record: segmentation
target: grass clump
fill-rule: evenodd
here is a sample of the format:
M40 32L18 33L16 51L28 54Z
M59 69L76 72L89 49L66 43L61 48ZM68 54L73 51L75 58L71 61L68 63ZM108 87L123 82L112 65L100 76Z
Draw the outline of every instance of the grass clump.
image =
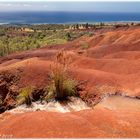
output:
M54 84L53 84L49 86L47 92L48 93L45 97L45 99L46 101L50 101L54 99L55 95L55 89L56 91Z
M56 60L53 65L52 67L51 65L51 83L49 87L48 94L48 95L52 97L52 95L55 99L60 100L66 99L69 96L77 96L77 92L76 88L77 84L75 80L71 79L68 75L68 71L70 62L70 57L64 52L62 51L57 54Z
M20 105L25 103L28 107L29 106L32 104L31 97L32 90L33 90L31 86L27 86L29 87L22 88L19 95L17 97L17 105Z
M91 37L95 34L93 32L89 32L86 34L90 37Z
M85 42L82 46L82 49L88 49L89 47L90 46L86 43Z
M68 80L64 81L63 86L65 94L66 92L68 96L75 96L77 93L76 89L77 91L76 87L77 83L76 81L71 79L66 79Z
M68 41L66 39L56 38L52 39L51 37L50 39L46 39L44 42L46 43L44 44L50 45L63 44L64 44Z

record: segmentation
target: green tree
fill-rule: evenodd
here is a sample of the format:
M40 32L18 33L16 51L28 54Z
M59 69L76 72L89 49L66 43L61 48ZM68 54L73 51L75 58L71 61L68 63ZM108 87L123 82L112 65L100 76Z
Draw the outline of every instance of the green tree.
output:
M88 29L89 28L89 24L87 23L86 22L85 28Z

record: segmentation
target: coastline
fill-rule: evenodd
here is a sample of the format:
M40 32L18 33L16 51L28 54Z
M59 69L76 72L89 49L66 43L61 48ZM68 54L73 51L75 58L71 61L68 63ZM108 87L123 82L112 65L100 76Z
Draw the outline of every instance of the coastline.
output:
M3 24L29 24L33 25L44 24L83 24L87 23L91 24L106 23L106 24L109 23L128 23L132 22L136 23L140 23L140 13L128 13L122 12L124 13L116 12L118 13L102 12L64 12L66 11L60 12L56 12L58 11L52 12L39 12L41 11L35 12L36 11L31 12L27 11L23 12L18 11L16 12L0 12L0 25Z
M101 23L104 23L106 25L110 25L125 24L132 24L130 23L139 24L140 22L140 21L108 21L94 22L90 22L86 21L88 22L66 22L54 23L56 22L52 23L45 22L43 23L26 23L20 22L22 23L16 22L18 23L14 22L4 22L2 23L1 21L0 26L3 25L50 25L48 24L52 25L50 24L54 25L52 24L57 25L55 24L62 25L69 25L80 24L84 24L89 23L87 24L97 25Z

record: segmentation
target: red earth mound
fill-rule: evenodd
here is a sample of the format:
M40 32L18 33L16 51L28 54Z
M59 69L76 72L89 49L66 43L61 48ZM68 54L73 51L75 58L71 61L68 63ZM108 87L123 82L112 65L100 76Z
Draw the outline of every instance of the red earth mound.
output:
M111 31L98 33L92 36L93 37L84 36L76 40L63 45L56 45L39 49L9 55L0 59L0 76L7 73L9 77L15 77L10 79L10 83L6 78L3 77L0 82L0 93L7 94L9 93L8 86L11 90L15 86L19 88L24 87L28 85L32 85L39 88L44 88L48 83L48 75L50 71L50 65L53 64L54 57L59 50L66 50L71 57L72 61L70 69L70 75L79 81L87 81L83 92L81 92L80 96L84 101L90 100L94 100L99 97L94 96L95 92L93 87L98 86L105 86L105 90L98 89L98 94L105 94L107 93L114 94L118 91L125 95L139 98L140 96L140 33L140 29L124 29L126 30ZM14 137L86 137L140 137L139 133L140 127L139 111L128 110L120 111L121 110L111 111L104 109L97 109L95 110L88 110L72 113L60 114L62 113L35 112L22 114L17 116L13 115L5 121L0 121L1 129L0 127L0 132L4 134L7 133L12 133ZM84 43L88 44L87 48L81 47Z
M120 110L114 111L103 109L96 109L94 110L87 110L71 113L62 113L39 111L28 113L12 115L7 118L8 119L2 120L0 122L1 125L0 130L1 134L6 134L14 138L29 138L27 137L34 138L88 138L109 138L107 137L114 138L136 138L140 137L139 130L140 132L140 122L139 118L140 112L136 112L132 110Z

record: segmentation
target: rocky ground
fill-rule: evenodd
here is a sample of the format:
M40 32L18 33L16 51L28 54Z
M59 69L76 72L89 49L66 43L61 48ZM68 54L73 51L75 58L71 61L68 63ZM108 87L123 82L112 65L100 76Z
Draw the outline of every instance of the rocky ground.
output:
M140 111L139 104L134 102L129 101L129 97L139 103L140 93L140 28L133 29L129 29L114 31L98 32L94 35L90 37L85 35L73 41L63 45L48 46L43 48L9 55L0 59L0 95L2 100L4 101L0 108L1 113L0 118L0 135L10 137L52 137L59 138L57 137L70 138L98 138L102 137L107 138L133 138L131 137L139 138L140 124ZM82 88L83 89L80 93L80 98L94 108L75 112L61 113L57 112L38 111L19 114L12 114L7 112L3 113L5 110L13 108L15 102L15 98L18 94L18 90L23 87L30 85L35 86L35 93L40 94L42 93L48 83L48 75L50 71L50 66L53 62L55 55L61 50L65 50L71 58L70 75L78 81L86 81ZM125 96L125 100L121 101L120 104L125 103L124 107L116 106L115 109L106 107L110 102L105 105L98 105L97 103L101 102L103 98L111 94ZM114 99L113 103L118 103L118 99ZM128 106L130 102L133 106ZM82 46L86 43L87 47Z

